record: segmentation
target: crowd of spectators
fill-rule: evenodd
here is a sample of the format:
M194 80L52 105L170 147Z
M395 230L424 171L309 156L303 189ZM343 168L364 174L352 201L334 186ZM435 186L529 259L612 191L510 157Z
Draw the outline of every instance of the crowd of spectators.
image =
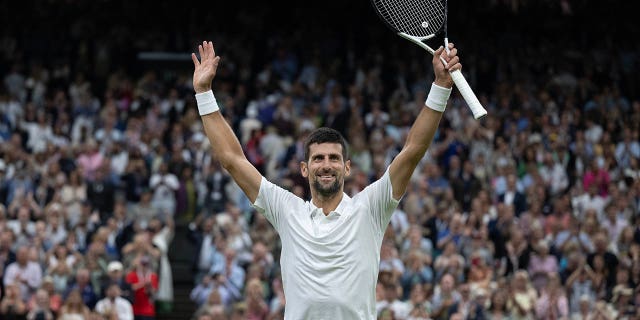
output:
M191 11L168 3L159 6L193 21L174 20L152 33L139 24L98 25L117 9L141 9L146 3L112 2L112 9L104 10L102 2L52 1L35 4L34 19L45 16L50 7L60 5L60 17L76 17L76 9L93 11L95 20L77 18L63 30L66 21L49 18L51 30L9 27L0 34L0 259L1 288L0 319L152 319L170 309L174 297L168 252L176 224L185 225L194 248L192 301L198 306L192 317L200 319L281 319L286 305L279 269L279 238L266 219L255 212L240 190L213 158L194 105L189 59L172 63L139 61L130 53L148 50L193 50L191 46L210 35L223 57L213 88L226 118L235 130L250 161L273 182L308 200L308 185L299 172L305 134L322 125L339 130L350 143L352 173L345 183L345 192L352 195L379 177L400 149L410 125L423 105L431 75L428 55L383 28L353 31L310 23L296 30L286 29L287 14L268 10L244 11L232 17L247 33L219 25L220 33L202 34ZM465 21L468 27L455 26L465 72L489 114L484 121L474 121L463 100L454 93L433 143L393 216L382 245L376 308L380 319L632 319L640 317L640 84L637 74L640 52L637 43L601 43L600 47L590 46L596 36L578 32L588 24L605 25L610 21L593 19L597 9L585 10L585 1L514 1L469 2L470 9L452 17L450 25ZM272 25L261 34L250 34L262 25ZM500 20L512 26L496 33ZM203 24L219 18L216 14L203 17ZM628 25L628 35L638 34L638 27ZM25 34L42 34L42 44ZM316 37L310 45L308 37L326 32L331 36ZM320 19L335 14L317 10ZM134 30L146 31L133 41ZM330 9L345 5L329 2ZM478 22L494 19L487 27Z

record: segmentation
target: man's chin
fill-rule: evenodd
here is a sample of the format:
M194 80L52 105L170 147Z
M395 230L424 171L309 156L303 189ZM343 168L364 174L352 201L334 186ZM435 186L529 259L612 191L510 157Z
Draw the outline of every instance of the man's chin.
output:
M340 192L340 186L341 185L336 182L335 182L328 186L324 186L317 181L316 181L314 186L316 190L320 195L324 197L329 198L334 196Z

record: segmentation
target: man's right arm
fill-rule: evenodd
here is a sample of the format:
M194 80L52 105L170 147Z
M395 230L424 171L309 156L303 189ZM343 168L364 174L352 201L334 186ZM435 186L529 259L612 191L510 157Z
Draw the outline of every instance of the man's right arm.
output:
M209 140L213 150L213 155L230 174L252 203L256 201L260 187L262 176L259 172L248 160L245 156L237 138L227 122L219 111L215 111L201 116L205 132ZM195 68L193 80L194 89L197 95L205 93L211 90L211 82L215 76L220 57L215 55L215 53L212 42L204 42L199 47L201 61L192 53L192 58Z

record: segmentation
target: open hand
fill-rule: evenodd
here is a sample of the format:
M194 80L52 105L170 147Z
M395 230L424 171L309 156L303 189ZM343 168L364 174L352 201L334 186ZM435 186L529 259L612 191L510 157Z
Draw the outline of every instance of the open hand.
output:
M221 57L215 55L215 51L212 42L203 41L203 44L198 46L201 61L199 61L194 52L192 54L192 58L195 68L193 76L193 86L196 93L202 93L211 90L211 83L216 74L217 67Z

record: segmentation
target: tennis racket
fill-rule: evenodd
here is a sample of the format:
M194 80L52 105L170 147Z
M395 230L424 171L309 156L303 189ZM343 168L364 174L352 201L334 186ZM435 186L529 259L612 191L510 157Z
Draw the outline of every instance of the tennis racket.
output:
M411 41L434 55L434 50L423 42L433 38L442 30L444 34L444 48L449 52L447 29L447 0L371 0L373 6L382 20L400 36ZM475 119L479 119L488 113L483 107L470 87L460 70L450 72L452 78L458 89L470 108ZM440 60L446 65L446 61L440 56Z

